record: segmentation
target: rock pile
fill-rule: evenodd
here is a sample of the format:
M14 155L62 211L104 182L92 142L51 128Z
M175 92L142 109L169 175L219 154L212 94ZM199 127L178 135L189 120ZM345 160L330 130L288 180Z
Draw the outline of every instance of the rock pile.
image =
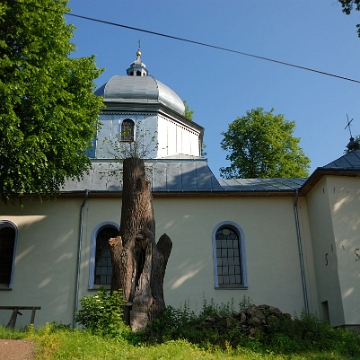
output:
M206 319L200 324L196 326L196 329L201 330L211 330L220 334L224 334L228 332L230 328L238 328L245 334L251 337L260 330L262 330L271 323L274 319L292 319L290 314L281 312L278 308L266 305L252 305L245 309L227 316L216 315L215 317L210 317Z

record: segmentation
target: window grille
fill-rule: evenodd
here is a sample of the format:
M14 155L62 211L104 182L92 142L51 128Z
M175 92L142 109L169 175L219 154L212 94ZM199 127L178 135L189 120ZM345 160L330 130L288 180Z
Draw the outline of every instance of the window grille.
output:
M118 230L111 227L105 227L99 231L96 240L95 266L94 269L94 285L111 285L112 267L110 253L109 243L109 239L118 235Z
M215 277L215 288L247 288L246 264L244 238L241 228L232 223L222 223L215 228L213 234Z

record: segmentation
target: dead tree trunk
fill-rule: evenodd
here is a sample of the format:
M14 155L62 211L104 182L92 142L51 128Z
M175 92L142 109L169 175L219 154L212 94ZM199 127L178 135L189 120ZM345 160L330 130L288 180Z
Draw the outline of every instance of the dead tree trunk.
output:
M128 158L123 161L123 187L120 232L119 236L109 240L113 268L111 288L112 291L122 289L127 305L124 310L124 318L126 323L130 325L133 331L145 328L149 320L157 317L165 307L163 292L163 281L166 267L173 243L166 234L162 235L156 244L155 239L155 221L154 217L150 182L146 179L144 161L137 158Z

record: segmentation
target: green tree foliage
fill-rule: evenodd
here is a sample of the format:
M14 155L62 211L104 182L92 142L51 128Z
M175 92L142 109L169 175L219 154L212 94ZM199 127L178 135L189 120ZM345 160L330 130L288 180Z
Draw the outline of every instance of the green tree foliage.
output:
M1 199L6 202L24 194L56 194L67 177L81 177L82 173L90 167L90 160L85 154L98 124L98 116L102 103L101 99L93 94L94 86L93 80L99 76L102 70L97 68L93 57L74 59L69 56L75 47L71 42L74 26L66 24L64 14L68 12L67 0L28 0L24 1L2 0L0 4L0 173L0 183Z
M195 111L191 109L189 105L187 104L187 100L184 100L185 109L185 113L184 115L188 120L193 121L194 111L195 113ZM206 146L207 145L203 142L202 141L201 156L206 156L207 154L205 150Z
M193 121L193 118L194 110L191 109L187 103L187 100L184 100L185 109L185 113L184 115L188 120Z
M355 10L360 11L360 0L337 0L340 2L343 9L342 11L346 14L348 15L352 12L351 11L355 9ZM358 35L360 38L360 24L357 24L356 27L358 28L357 33L358 31Z
M356 140L359 144L359 149L360 147L360 135L356 135L355 138L355 142Z
M309 174L310 161L299 146L300 139L293 136L293 132L295 127L295 122L286 120L282 114L273 115L274 108L269 112L265 112L261 107L247 112L246 116L237 119L230 124L228 131L221 133L224 137L221 143L221 147L225 150L231 153L225 157L232 162L230 167L220 168L221 176L225 178L274 178L307 177Z
M337 0L341 3L343 10L343 12L349 15L354 8L355 5L355 10L360 11L360 0Z
M359 144L358 147L358 149L355 148L355 150L356 150L360 149L360 135L356 135L355 138L352 139ZM354 148L351 149L351 151L348 147L344 152L345 154L350 152L354 150ZM351 139L350 140L351 142Z

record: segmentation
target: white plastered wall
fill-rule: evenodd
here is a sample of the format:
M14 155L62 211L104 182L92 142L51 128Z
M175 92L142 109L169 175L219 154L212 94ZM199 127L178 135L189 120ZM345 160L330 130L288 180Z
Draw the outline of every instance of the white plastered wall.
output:
M304 306L296 232L293 208L293 197L273 198L269 197L259 198L202 197L192 198L154 198L154 205L156 221L157 240L165 231L173 240L173 249L168 264L164 284L166 304L178 307L185 303L196 311L200 310L204 299L214 299L217 303L232 301L237 305L244 297L249 297L256 303L267 303L278 307L284 311L300 314ZM214 281L212 233L215 226L224 221L235 222L244 230L248 280L249 286L247 290L214 290ZM119 223L120 212L119 199L110 201L103 199L89 199L86 206L87 210L84 251L81 283L82 295L87 294L88 275L89 271L86 260L89 256L91 232L99 221L113 221ZM311 309L316 309L316 289L310 292ZM314 276L311 269L307 271L312 279L309 286L314 286ZM303 242L309 242L305 233ZM100 219L98 209L102 209ZM308 228L306 222L302 228Z
M174 155L181 154L191 155L195 156L199 156L199 135L193 132L182 125L164 117L160 116L158 118L158 158Z
M294 197L202 197L155 197L154 204L156 222L157 240L165 231L173 240L173 249L168 263L164 284L166 304L178 307L185 303L196 311L200 310L204 299L224 303L233 301L236 306L244 297L250 297L256 304L265 303L279 307L283 311L299 314L304 307L296 232L293 208ZM84 197L75 199L61 198L54 202L42 204L35 202L25 204L25 211L13 208L10 212L1 208L2 217L12 221L18 225L20 234L13 290L0 292L0 305L27 304L43 307L36 316L35 324L39 325L52 320L65 323L72 322L76 286L77 256L79 237L80 208ZM242 228L245 238L248 285L248 290L214 290L212 234L215 225L225 221L234 222ZM91 248L91 234L96 226L104 222L112 222L119 223L121 207L121 197L95 198L90 195L84 206L83 239L81 258L80 287L79 298L93 292L88 290L90 252ZM306 229L307 225L303 223L304 231L303 241L307 243Z
M74 306L76 282L80 208L82 203L82 199L59 199L55 201L44 201L40 203L35 199L31 202L23 201L24 209L21 209L19 204L4 206L0 205L0 219L12 221L18 227L18 242L16 255L13 290L0 291L0 304L8 306L41 306L41 310L36 311L35 324L42 324L53 320L67 324L72 322L72 315ZM28 325L31 312L23 310L23 316L18 316L17 326ZM9 320L9 314L2 310L0 314L1 322L6 324Z
M331 176L327 180L329 201L335 240L335 252L337 257L338 269L338 274L342 299L345 324L360 324L360 308L359 304L360 294L360 288L359 284L360 278L360 184L360 178Z
M121 113L117 114L102 114L98 117L102 125L97 136L97 141L96 158L114 158L106 149L108 146L112 147L111 144L120 140L121 125L124 119L130 119L134 121L135 125L135 141L142 145L140 147L148 149L145 157L152 158L157 158L157 145L159 141L157 127L158 129L157 119L157 115L132 113L124 114ZM123 157L120 153L116 156ZM124 143L125 146L128 145Z
M213 299L219 303L233 300L237 305L244 297L250 297L256 304L265 303L273 305L291 313L300 313L303 307L303 302L298 252L292 198L229 198L204 198L194 199L174 199L174 204L169 210L165 205L165 199L158 199L159 205L156 209L157 219L157 225L170 235L174 242L174 248L172 256L169 260L169 269L165 277L166 300L174 306L179 306L185 302L196 310L201 309L203 299ZM214 282L212 236L212 232L215 226L223 221L230 221L239 225L244 232L245 240L248 284L248 290L214 290Z
M339 278L339 268L337 252L337 245L334 233L334 225L332 219L332 206L330 200L330 194L333 190L327 177L323 177L316 185L306 197L307 199L310 226L314 257L314 262L319 303L328 304L330 322L332 326L337 326L345 324L343 306Z
M298 198L297 207L299 223L299 233L301 244L304 265L304 269L306 290L306 296L308 301L308 305L309 313L317 315L320 315L320 311L318 299L316 278L315 273L314 257L313 250L311 234L309 224L309 217L307 207L307 198L302 196Z

